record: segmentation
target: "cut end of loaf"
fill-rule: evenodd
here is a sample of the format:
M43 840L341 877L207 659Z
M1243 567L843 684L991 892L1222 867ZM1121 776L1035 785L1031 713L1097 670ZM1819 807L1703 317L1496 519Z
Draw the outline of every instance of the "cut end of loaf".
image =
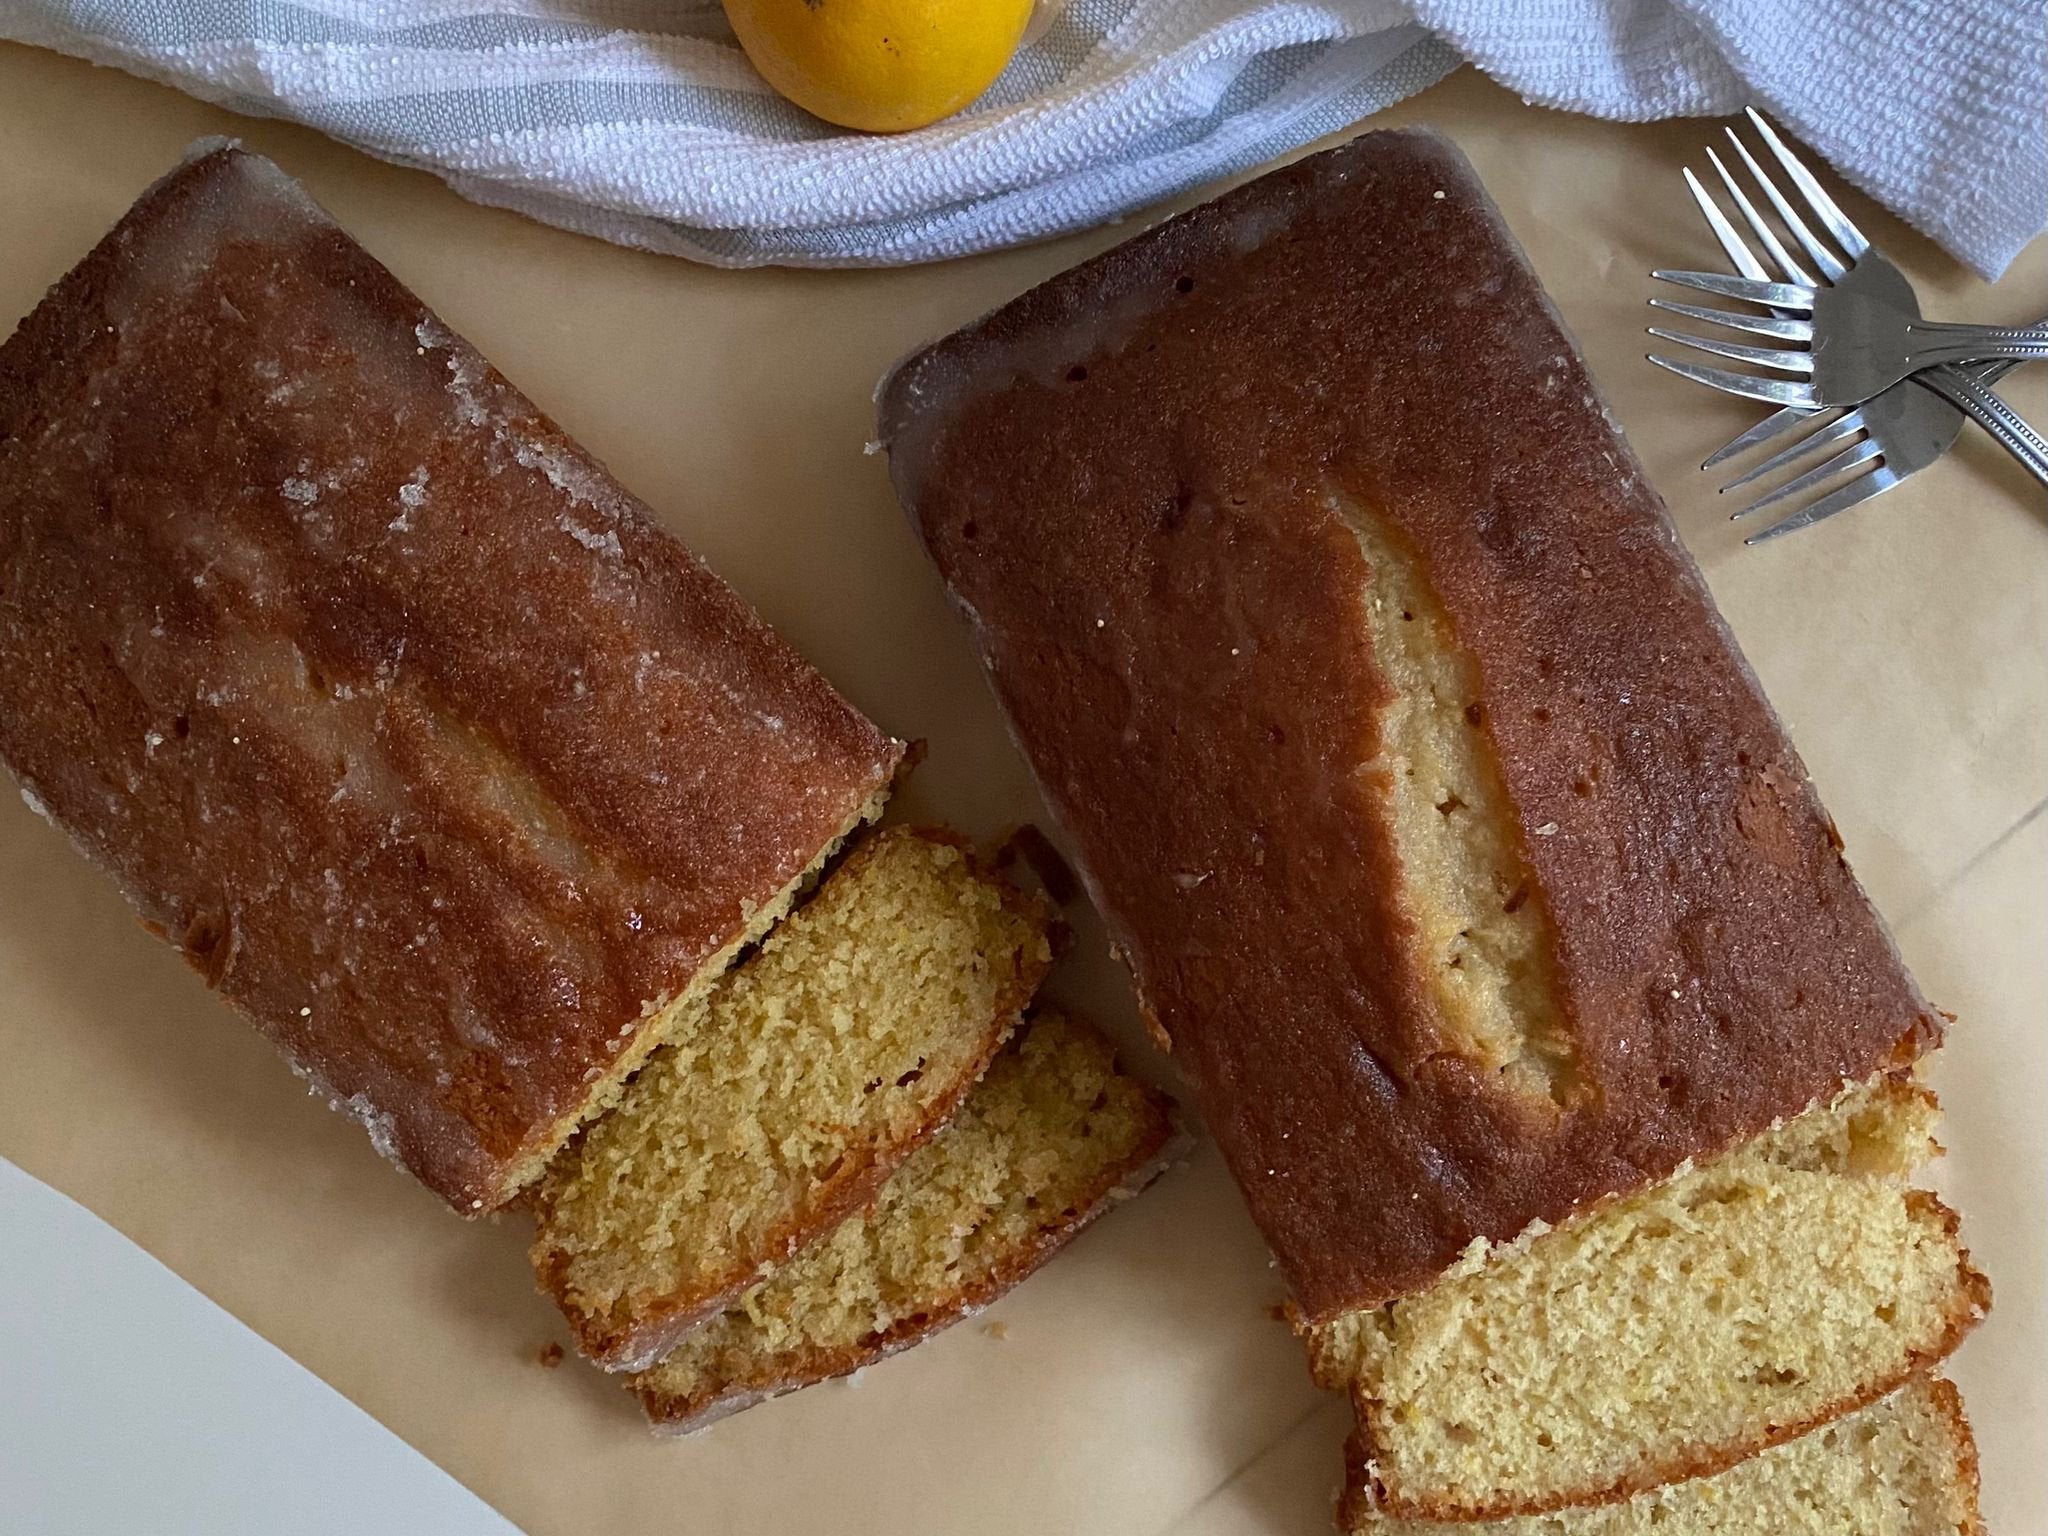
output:
M572 1112L555 1123L527 1156L510 1166L495 1198L470 1212L478 1215L512 1200L536 1180L583 1126L597 1119L619 1103L634 1075L749 948L757 944L791 909L852 837L882 814L894 784L881 787L818 852L807 867L767 903L754 911L741 931L703 965L681 994L647 1009L628 1044L594 1086L589 1097Z
M769 1397L857 1369L937 1332L992 1301L1049 1258L1092 1218L1157 1172L1174 1130L1170 1101L1118 1067L1109 1042L1087 1025L1047 1011L996 1060L953 1121L900 1167L872 1206L779 1268L717 1318L685 1337L661 1363L633 1378L632 1386L654 1426L666 1434L686 1432Z
M775 1265L864 1203L899 1164L944 1123L1013 1027L1052 959L1047 908L981 869L970 853L947 836L893 828L871 836L730 975L680 1018L612 1113L591 1125L554 1163L535 1189L537 1274L592 1358L613 1369L641 1369Z
M1871 1405L1711 1476L1678 1482L1595 1507L1469 1523L1386 1518L1349 1492L1340 1511L1340 1527L1359 1536L1795 1536L1984 1536L1979 1510L1976 1449L1958 1392L1948 1381L1922 1377ZM1355 1439L1349 1449L1351 1489L1361 1488L1368 1480L1364 1449Z
M1904 1175L1935 1151L1933 1096L1911 1082L1884 1076L1790 1122L1727 1156L1559 1229L1471 1259L1426 1292L1306 1331L1318 1380L1354 1393L1371 1483L1358 1494L1383 1513L1438 1520L1484 1519L1591 1503L1714 1471L1871 1401L1951 1350L1988 1307L1988 1289L1957 1241L1955 1217L1930 1195L1904 1187Z

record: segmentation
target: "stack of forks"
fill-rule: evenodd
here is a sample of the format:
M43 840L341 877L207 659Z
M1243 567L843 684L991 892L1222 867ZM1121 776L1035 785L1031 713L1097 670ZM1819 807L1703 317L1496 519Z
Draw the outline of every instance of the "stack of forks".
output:
M1755 543L1811 525L1888 490L1937 460L1959 436L1965 416L1977 421L2037 479L2048 486L2048 442L2005 403L1991 388L2019 360L2048 359L2048 321L2031 328L1944 324L1922 320L1910 282L1851 222L1765 119L1752 109L1747 117L1796 195L1789 195L1732 128L1727 135L1741 163L1811 267L1798 258L1713 148L1707 158L1757 245L1750 245L1693 170L1683 174L1736 274L1658 269L1655 278L1754 308L1739 311L1652 298L1652 305L1669 313L1771 340L1769 347L1652 327L1649 334L1772 372L1751 374L1653 354L1651 362L1723 392L1776 404L1781 408L1710 456L1701 467L1710 469L1784 437L1794 440L1722 487L1724 491L1752 484L1830 449L1828 456L1735 513L1736 518L1790 503L1796 509L1746 542Z

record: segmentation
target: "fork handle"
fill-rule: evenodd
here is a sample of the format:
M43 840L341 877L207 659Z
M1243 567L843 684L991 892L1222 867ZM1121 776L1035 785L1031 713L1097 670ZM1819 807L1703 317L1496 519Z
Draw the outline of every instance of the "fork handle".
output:
M1936 372L1958 371L1966 374L1987 389L1993 386L2006 374L2019 365L2019 360L2009 359L1998 359L1961 365L1945 365Z
M1913 366L1917 369L1940 363L1956 363L1997 358L2020 360L2048 359L2048 327L2010 327L1915 321L1908 324Z
M1938 371L1965 373L1988 391L2023 360L2008 358L2001 358L1962 364L1945 365ZM2048 331L2048 316L2044 318L2029 328Z
M1943 367L1912 375L1914 381L1942 396L1985 429L2003 447L2040 483L2048 487L2048 438L2044 438L1988 387L1984 377L1991 372Z

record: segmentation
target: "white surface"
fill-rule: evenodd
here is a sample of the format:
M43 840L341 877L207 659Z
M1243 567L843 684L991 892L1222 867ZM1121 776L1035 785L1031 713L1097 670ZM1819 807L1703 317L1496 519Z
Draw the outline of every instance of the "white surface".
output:
M0 1468L0 1530L11 1536L280 1536L519 1536L515 1528L407 1444L82 1207L0 1158Z
M1082 229L1264 161L1369 116L1438 80L1462 54L1532 102L1630 120L1768 107L1846 175L1987 275L2001 271L2048 214L2048 23L2039 0L1253 0L1043 0L1030 40L991 90L964 114L915 133L882 138L834 131L773 95L740 55L714 0L217 0L201 7L172 0L16 0L0 5L0 34L156 78L236 110L296 119L392 161L434 169L465 195L611 240L727 265L861 265L926 261Z

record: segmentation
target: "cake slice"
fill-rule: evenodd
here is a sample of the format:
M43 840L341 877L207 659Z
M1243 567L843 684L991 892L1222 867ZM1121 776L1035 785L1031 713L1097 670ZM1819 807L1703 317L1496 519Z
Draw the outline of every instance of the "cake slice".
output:
M890 1174L945 1122L1012 1030L1052 959L1049 909L988 872L947 834L894 828L870 836L738 968L684 1015L615 1108L561 1155L534 1188L536 1275L567 1316L583 1351L610 1369L643 1369L777 1265L869 1202Z
M1873 1401L1951 1351L1989 1305L1988 1287L1957 1242L1955 1217L1930 1194L1905 1186L1905 1175L1934 1152L1935 1100L1922 1086L1887 1076L1793 1120L1734 1153L1560 1227L1499 1248L1479 1244L1435 1286L1408 1298L1306 1330L1317 1380L1352 1392L1359 1418L1348 1508L1437 1520L1483 1519L1594 1503L1719 1470Z
M687 1336L663 1361L631 1380L651 1422L662 1432L686 1432L772 1396L843 1374L917 1343L992 1301L1042 1264L1119 1197L1136 1191L1163 1167L1174 1128L1170 1100L1118 1069L1112 1047L1094 1028L1056 1013L1040 1012L993 1066L950 1124L902 1165L872 1206L782 1266L718 1317Z
M1464 1524L1385 1518L1347 1498L1339 1525L1357 1536L1984 1536L1978 1505L1977 1454L1958 1392L1947 1380L1917 1378L1897 1392L1857 1412L1716 1475L1667 1485L1616 1503L1549 1514ZM1353 1442L1354 1463L1367 1454Z
M0 347L0 754L30 800L112 875L143 918L282 1049L295 1069L432 1189L464 1213L499 1207L544 1166L853 828L877 812L902 754L618 484L265 159L216 143L155 185Z

